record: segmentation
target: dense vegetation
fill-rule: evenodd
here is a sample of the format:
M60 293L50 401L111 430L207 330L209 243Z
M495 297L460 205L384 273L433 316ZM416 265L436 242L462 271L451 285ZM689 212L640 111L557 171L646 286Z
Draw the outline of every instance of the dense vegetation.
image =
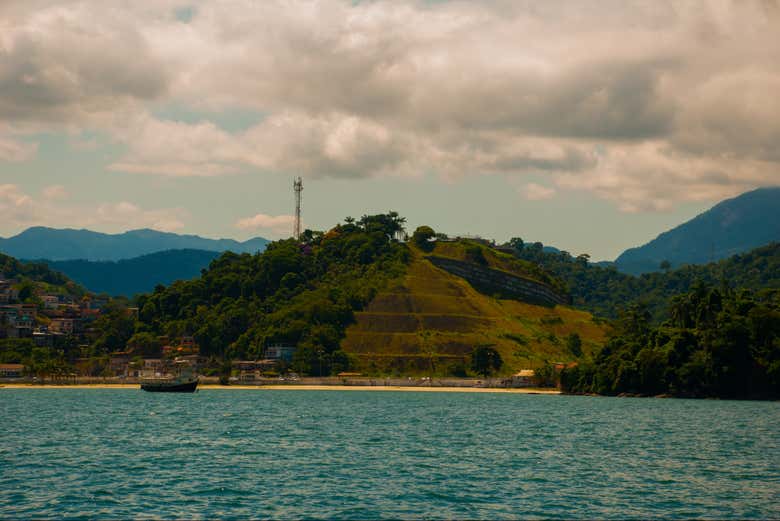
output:
M39 261L63 273L73 280L94 292L131 297L136 294L152 292L157 284L167 285L177 280L186 280L198 277L203 269L221 253L215 251L184 249L164 251L118 261L100 261L78 260L56 261Z
M649 312L642 305L633 305L618 319L616 333L593 359L561 372L561 387L568 392L615 395L623 393L647 395L667 394L680 396L740 398L780 397L780 289L756 291L730 289L727 285L717 287L696 282L690 292L676 296L671 301L668 320L657 326L651 326Z
M780 287L780 243L774 243L718 262L705 265L688 265L675 270L645 274L637 277L618 272L615 268L590 265L588 255L573 257L567 252L545 252L541 243L525 244L519 239L512 239L509 244L517 257L536 263L566 283L574 305L585 309L603 317L616 318L620 310L633 303L640 302L647 308L653 322L657 323L666 318L669 299L675 295L689 291L697 280L715 286L726 280L731 287L756 290Z
M214 260L199 279L177 282L168 287L158 286L153 293L138 297L139 316L132 337L124 339L132 345L147 349L158 335L194 335L203 355L233 359L260 358L266 346L276 343L297 345L293 368L307 374L325 374L348 368L349 359L339 348L345 329L353 320L354 311L362 309L388 281L403 274L409 255L408 248L394 239L403 229L404 219L392 212L388 214L365 216L357 221L348 217L345 223L325 233L305 231L300 241L291 239L274 242L258 255L226 253Z
M79 286L62 274L49 268L46 264L34 262L22 262L12 257L0 253L0 278L16 280L19 287L19 299L23 301L33 298L36 289L56 294L79 296L84 295L84 289Z

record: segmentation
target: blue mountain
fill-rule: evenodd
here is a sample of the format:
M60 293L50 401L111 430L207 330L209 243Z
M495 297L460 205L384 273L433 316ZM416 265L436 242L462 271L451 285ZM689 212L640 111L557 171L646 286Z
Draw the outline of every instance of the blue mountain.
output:
M46 259L54 261L78 259L96 261L114 261L136 257L166 250L193 249L217 252L232 251L236 253L253 253L264 250L269 240L259 237L242 242L230 239L211 239L193 235L184 235L147 229L133 230L117 234L106 234L83 229L57 229L45 227L32 227L15 236L0 240L0 252L21 259Z
M150 292L159 284L168 285L177 280L188 280L200 276L202 270L208 267L212 260L219 257L221 253L213 251L185 249L187 250L169 250L117 261L99 261L77 260L51 261L47 260L35 261L45 263L53 270L60 272L95 293L107 293L113 296L122 295L130 297L136 294Z
M726 258L780 240L780 187L769 187L754 190L724 201L687 222L661 234L655 239L640 247L628 249L614 261L618 270L635 275L659 270L661 262L668 261L673 268L688 264L702 264Z

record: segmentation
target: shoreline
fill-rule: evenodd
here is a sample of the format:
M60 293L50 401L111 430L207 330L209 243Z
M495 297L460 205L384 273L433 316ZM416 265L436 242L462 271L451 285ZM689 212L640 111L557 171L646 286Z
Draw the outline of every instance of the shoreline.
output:
M441 392L482 393L527 394L552 395L558 395L562 394L558 389L533 388L513 388L430 386L408 386L376 385L372 386L354 385L309 385L305 384L295 385L230 385L226 386L206 384L198 386L198 390L254 390L263 391L286 390L311 391L350 391L409 392ZM0 390L5 389L140 389L139 384L110 384L106 383L90 384L43 384L5 383L0 385Z

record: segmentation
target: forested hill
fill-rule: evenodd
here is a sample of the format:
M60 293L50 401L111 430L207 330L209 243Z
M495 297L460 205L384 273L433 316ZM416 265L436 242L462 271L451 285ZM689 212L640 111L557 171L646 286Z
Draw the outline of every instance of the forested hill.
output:
M780 292L776 288L758 293L743 289L734 290L726 286L717 287L697 282L690 292L675 296L669 303L669 319L656 326L650 324L648 315L641 305L631 306L617 323L616 333L594 357L562 371L561 384L564 391L578 393L658 395L662 394L693 397L749 398L753 399L780 398Z
M633 274L638 274L660 270L661 262L669 262L673 268L688 264L701 264L729 257L780 240L780 186L758 189L724 201L689 221L661 234L655 239L640 247L629 249L619 256L615 262L619 270Z
M587 256L573 257L566 252L548 253L543 251L540 243L525 244L515 238L510 244L517 257L536 263L566 283L574 304L601 316L615 318L619 311L633 302L640 301L646 304L655 322L660 321L668 315L667 301L671 296L689 291L697 280L719 286L722 280L731 287L759 290L767 288L780 288L780 243L774 243L713 263L702 265L688 265L675 270L633 276L619 272L613 267L600 267L589 263Z
M85 293L84 289L63 274L52 269L43 263L23 262L9 256L0 253L0 279L8 281L15 281L15 285L20 289L20 296L22 300L34 294L35 290L39 290L54 294L81 296Z
M131 297L136 294L150 292L159 284L167 285L177 280L186 280L196 278L220 253L212 251L184 249L186 250L170 250L119 261L95 261L79 260L57 261L39 261L64 274L94 292Z
M338 348L345 329L353 320L353 311L362 308L390 280L403 274L409 259L409 248L393 239L403 226L403 219L392 213L387 215L365 216L358 221L350 220L326 233L306 231L299 241L288 239L271 243L263 253L254 255L226 253L213 261L200 277L187 281L179 281L138 298L139 317L130 346L145 346L154 343L159 335L194 335L203 355L236 359L256 359L261 357L265 346L276 343L297 345L297 357L304 359L315 358L322 366L337 368L347 366L346 357Z
M157 287L152 293L137 296L138 320L126 338L115 338L115 348L151 353L159 349L158 338L194 335L203 356L219 359L261 359L266 347L277 343L297 346L292 368L304 374L331 374L351 368L353 361L359 360L364 333L377 327L405 343L404 348L418 347L421 353L404 351L405 356L423 360L427 369L434 355L465 361L475 347L496 338L505 357L516 351L532 359L537 346L561 357L591 350L604 338L606 326L593 322L589 314L567 309L559 312L542 306L502 306L493 295L478 294L464 280L433 267L417 244L434 246L433 234L415 233L409 245L395 239L403 229L404 219L392 213L350 219L325 233L306 231L299 240L289 239L272 242L264 252L255 255L226 253L213 260L198 278ZM432 253L466 262L557 289L561 283L535 265L492 250L487 245L447 243ZM356 317L381 293L387 296L391 292L392 308L371 315L371 324L364 324L355 342L344 342L348 327L356 323ZM585 331L570 354L562 337L578 328L581 321ZM378 343L371 346L377 356L387 360L400 357L389 345ZM418 371L417 365L395 366L388 364L368 371ZM458 340L467 352L446 352ZM488 330L488 324L502 323L501 330ZM436 293L439 286L448 288L446 296ZM431 274L423 279L412 276L423 272ZM489 306L491 317L482 315ZM527 319L515 315L532 313Z

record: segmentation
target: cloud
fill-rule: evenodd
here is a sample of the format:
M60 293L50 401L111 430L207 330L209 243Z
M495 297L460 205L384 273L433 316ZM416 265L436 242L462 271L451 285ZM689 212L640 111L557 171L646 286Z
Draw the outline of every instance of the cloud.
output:
M63 200L68 198L69 194L63 185L51 185L46 187L42 191L42 195L45 200L53 201L56 200Z
M534 183L528 183L522 191L526 199L534 201L551 199L556 193L555 189L547 187Z
M273 216L265 214L257 214L253 216L241 219L236 222L236 227L243 230L259 231L258 230L270 231L279 235L291 234L295 219L293 215L285 215Z
M62 200L68 195L62 186L55 185L45 188L40 199L36 199L22 191L16 184L2 184L0 188L0 214L4 215L0 229L5 233L13 233L30 226L43 225L62 227L83 227L112 232L145 227L166 231L173 231L185 227L184 221L190 216L187 211L180 208L158 209L145 209L135 204L124 201L116 203L102 203L96 207L92 205L62 204Z
M623 211L663 211L682 201L719 199L741 190L780 181L780 67L777 34L780 11L773 2L653 3L597 0L572 5L555 2L533 5L505 0L433 2L406 0L355 2L344 0L289 0L196 2L183 18L179 1L108 3L95 0L7 0L0 10L0 117L16 129L10 138L0 131L0 159L23 161L35 153L23 136L45 131L88 131L105 135L124 150L108 167L115 172L178 177L294 173L312 177L354 178L435 174L448 179L487 174L505 175L521 186L527 174L548 176L548 186L588 191L613 202ZM261 122L240 131L224 130L212 115L244 109L265 115ZM153 115L166 106L183 106L203 117L196 121L171 121ZM537 188L522 192L532 197L545 193Z

